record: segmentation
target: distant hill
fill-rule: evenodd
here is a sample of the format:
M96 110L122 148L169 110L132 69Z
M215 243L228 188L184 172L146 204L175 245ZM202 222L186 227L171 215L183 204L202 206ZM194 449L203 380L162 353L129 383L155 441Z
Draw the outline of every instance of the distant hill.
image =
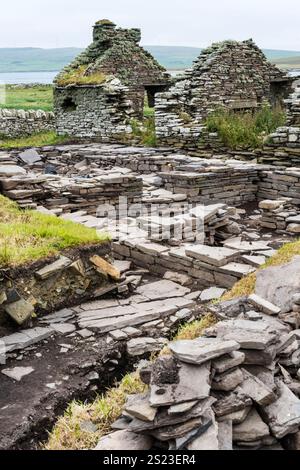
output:
M0 48L0 72L49 72L59 70L72 61L74 57L83 50L79 48L61 48L53 49L31 48ZM201 52L201 48L176 46L143 46L155 56L158 61L168 69L185 69L191 66L193 62ZM294 51L272 50L268 49L264 51L268 58L284 67L288 64L294 64L296 68L300 62L300 51Z

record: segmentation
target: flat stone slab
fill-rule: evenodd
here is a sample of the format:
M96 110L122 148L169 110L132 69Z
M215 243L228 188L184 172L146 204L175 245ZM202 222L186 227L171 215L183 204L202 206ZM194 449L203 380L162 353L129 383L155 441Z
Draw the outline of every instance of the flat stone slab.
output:
M55 323L57 324L52 324L52 327L55 332L62 334L68 334L73 333L76 329L75 325L68 323Z
M68 258L64 256L61 256L58 260L46 266L35 273L35 274L38 278L43 280L47 279L52 276L71 265L72 261Z
M212 287L208 289L203 290L199 298L201 302L208 302L217 299L221 298L226 291L227 290L222 288L216 287Z
M148 392L143 394L129 395L125 404L124 409L128 414L143 421L150 422L154 421L154 419L157 413L157 409L150 406L149 401L150 396Z
M54 332L53 328L49 327L37 327L27 330L23 330L19 333L15 333L1 338L1 340L5 345L9 351L11 351L23 349L47 338L51 336Z
M253 407L252 409L244 421L241 423L233 426L233 439L236 443L240 441L245 442L259 441L265 438L269 437L270 434L268 425L263 421L257 411Z
M292 261L284 265L271 267L257 271L255 293L259 296L279 307L282 312L288 312L292 310L293 302L293 295L300 292L300 256L295 256Z
M215 338L200 338L193 340L182 340L170 343L169 347L173 353L180 361L192 364L202 364L206 362L239 349L240 347L236 341L225 341Z
M195 245L185 250L186 255L190 257L207 263L219 267L228 264L231 260L235 259L237 255L237 251L226 248L220 247L213 247L205 245Z
M41 162L41 158L37 151L33 149L29 149L22 152L17 156L25 163L31 165L37 162Z
M263 265L266 261L266 257L262 255L243 255L241 258L244 262L256 268L257 268Z
M267 387L264 382L263 382L258 378L244 369L242 370L243 376L243 380L240 386L241 390L248 396L256 403L261 406L270 404L276 400L276 396L273 392L273 390Z
M272 303L256 294L253 294L248 297L248 301L255 307L259 309L261 311L267 314L272 315L279 315L281 311L281 309Z
M140 337L138 338L133 338L127 342L127 352L130 357L133 357L143 355L147 353L160 351L167 342L167 340L163 338L161 339L156 339L148 337Z
M219 450L219 438L218 440L219 433L219 429L218 424L215 419L213 412L211 411L205 415L209 418L211 423L207 430L198 437L191 442L191 443L186 446L189 451L211 450L211 451L215 450Z
M213 360L211 365L215 372L220 374L240 365L244 362L245 356L245 354L239 351L235 351L229 354Z
M0 175L2 176L8 177L20 175L23 175L27 173L26 170L19 166L15 165L0 165Z
M179 297L184 296L190 293L190 289L189 289L171 281L163 279L159 281L142 285L136 289L136 293L142 295L146 298L150 300L167 299L174 297Z
M153 441L151 437L139 434L136 434L127 430L120 430L122 431L117 431L101 438L95 449L99 451L129 451L150 450L152 446Z
M7 369L3 369L1 372L1 373L14 380L19 382L23 379L22 378L34 372L34 368L30 367L13 367L15 368Z
M209 363L198 366L183 363L180 366L178 373L178 379L177 383L169 384L161 384L151 383L150 390L150 400L151 406L157 407L164 406L171 406L189 401L200 400L208 397L210 392L210 386L209 382L210 374L210 365ZM162 389L165 393L161 393Z
M263 412L274 436L279 440L288 434L294 433L298 430L300 423L300 402L299 398L291 392L287 385L280 381L277 382L279 398L271 404L263 408Z
M269 346L276 342L278 335L275 329L266 322L262 321L255 321L239 319L234 320L228 320L220 322L213 327L212 330L217 336L217 338L228 341L234 341L238 343L242 349L264 350Z
M225 265L221 267L222 272L226 274L239 277L239 278L255 272L255 268L254 267L247 264L233 262Z
M224 246L231 249L236 250L243 252L259 252L264 251L270 249L266 243L259 241L247 242L249 241L242 241L241 237L237 237L225 241Z
M214 390L227 392L233 390L239 385L243 382L243 375L242 371L238 368L236 368L231 370L227 371L222 374L216 374L213 379L212 384L212 389Z

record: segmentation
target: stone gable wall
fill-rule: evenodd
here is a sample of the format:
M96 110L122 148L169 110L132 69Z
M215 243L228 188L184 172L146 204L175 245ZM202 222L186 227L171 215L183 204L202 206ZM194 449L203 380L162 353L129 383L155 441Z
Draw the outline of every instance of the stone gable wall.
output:
M0 109L0 136L11 138L17 138L23 136L27 136L36 133L46 131L51 131L55 129L55 120L53 112L45 112L41 110L35 111L28 111L12 109Z
M265 99L271 103L280 102L289 95L291 88L291 82L284 73L268 62L260 49L251 41L239 42L229 41L214 45L203 52L195 62L193 68L187 71L168 92L158 94L156 98L156 127L158 140L162 143L184 147L197 146L201 139L205 118L212 112L220 107L236 110L256 109Z

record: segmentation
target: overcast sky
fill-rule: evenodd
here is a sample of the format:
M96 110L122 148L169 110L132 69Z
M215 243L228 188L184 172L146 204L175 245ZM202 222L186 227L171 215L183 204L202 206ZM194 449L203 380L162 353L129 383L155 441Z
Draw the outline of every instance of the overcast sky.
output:
M142 44L153 45L177 45L203 47L208 45L212 42L227 39L243 40L252 37L260 47L278 49L300 50L300 0L129 0L1 0L0 19L0 47L47 47L85 46L91 42L91 26L97 19L108 18L123 27L141 27L143 36Z

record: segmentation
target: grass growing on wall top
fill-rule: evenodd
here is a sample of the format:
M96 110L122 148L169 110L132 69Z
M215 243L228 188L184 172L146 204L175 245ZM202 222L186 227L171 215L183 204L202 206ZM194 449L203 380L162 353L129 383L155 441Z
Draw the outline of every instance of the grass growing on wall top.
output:
M82 65L77 68L67 71L58 78L56 82L58 86L77 85L97 85L105 83L107 77L104 73L100 72L95 72L91 74L86 74L88 66Z
M12 85L7 85L5 91L5 98L4 103L0 103L0 108L14 109L33 110L53 111L53 89L51 85L27 87L16 86Z
M46 215L33 210L20 210L16 203L0 195L0 267L13 266L30 261L57 254L60 250L86 244L93 244L108 240L108 235L104 234L100 236L96 233L96 230L50 215Z
M276 128L285 125L286 117L282 108L278 107L272 109L268 104L264 104L260 109L253 113L249 112L242 113L238 113L222 108L218 109L207 118L206 122L207 128L209 132L217 132L223 143L227 147L234 150L241 148L244 149L261 147L266 136L276 130Z

